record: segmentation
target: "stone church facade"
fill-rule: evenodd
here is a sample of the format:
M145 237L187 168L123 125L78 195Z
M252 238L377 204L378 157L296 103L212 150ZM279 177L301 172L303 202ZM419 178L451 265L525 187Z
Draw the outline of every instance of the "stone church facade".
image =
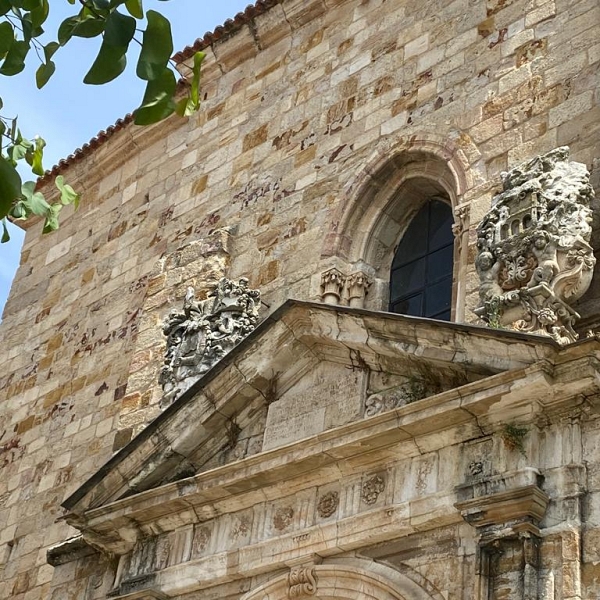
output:
M594 254L600 247L594 192L600 191L600 114L598 84L600 9L596 0L262 0L176 56L183 74L195 49L206 52L200 113L138 130L127 116L55 167L85 196L77 213L66 212L59 232L42 237L40 223L29 223L22 258L0 329L0 597L18 600L213 600L365 600L580 600L600 597L600 341L600 280ZM51 190L50 174L40 184Z

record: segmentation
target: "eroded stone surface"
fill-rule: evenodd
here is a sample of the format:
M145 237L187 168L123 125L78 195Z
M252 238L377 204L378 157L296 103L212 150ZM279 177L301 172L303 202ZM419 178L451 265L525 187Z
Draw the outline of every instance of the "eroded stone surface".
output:
M556 341L567 343L577 340L578 335L573 328L578 315L571 305L589 289L596 260L590 243L592 232L592 210L590 206L594 193L586 166L569 160L569 148L559 148L516 167L502 174L503 191L492 199L493 206L477 227L479 253L476 262L481 283L480 290L481 307L475 311L493 326L509 326L517 330L551 335Z

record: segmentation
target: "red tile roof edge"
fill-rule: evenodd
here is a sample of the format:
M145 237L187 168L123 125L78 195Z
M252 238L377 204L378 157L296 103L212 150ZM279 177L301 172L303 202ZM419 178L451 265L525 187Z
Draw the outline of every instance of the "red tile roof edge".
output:
M223 25L216 27L214 31L205 33L203 37L196 40L193 45L187 46L172 57L175 62L180 63L188 59L196 52L210 46L215 42L229 37L250 21L256 16L262 14L283 0L256 0L255 4L248 5L244 11L239 13L231 19L227 19ZM125 117L118 119L115 123L104 130L100 130L90 141L77 148L73 153L62 159L42 176L38 178L37 183L38 187L47 183L54 177L64 172L66 168L87 156L115 134L133 122L133 113L128 113ZM184 85L184 81L180 80L178 85Z

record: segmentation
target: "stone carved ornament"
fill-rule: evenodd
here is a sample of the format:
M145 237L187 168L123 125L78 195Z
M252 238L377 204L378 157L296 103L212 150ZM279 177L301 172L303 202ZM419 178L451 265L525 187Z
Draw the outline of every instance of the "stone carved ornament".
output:
M569 148L561 147L516 167L502 175L503 191L494 197L491 208L477 228L478 252L476 266L480 279L480 306L474 311L492 327L507 327L520 331L548 335L560 343L570 343L578 338L573 326L579 316L570 305L584 294L591 282L595 260L590 244L592 212L589 205L594 194L586 166L569 160Z
M317 589L317 583L314 567L300 567L298 568L292 568L288 575L288 596L290 599L297 598L304 596L315 596Z
M172 310L163 322L163 332L167 338L167 347L163 366L158 379L165 393L161 405L167 405L230 351L257 326L260 301L260 292L249 288L247 279L241 278L237 283L223 277L205 300L196 300L194 288L188 287L183 304L183 310Z

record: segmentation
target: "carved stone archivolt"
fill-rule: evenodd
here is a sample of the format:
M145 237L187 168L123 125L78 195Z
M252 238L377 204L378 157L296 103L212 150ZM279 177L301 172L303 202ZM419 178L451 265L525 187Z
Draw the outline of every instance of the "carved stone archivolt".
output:
M480 306L475 312L492 326L512 328L521 331L549 335L562 344L577 340L573 325L579 316L570 305L585 293L591 282L595 259L590 245L592 213L589 204L594 195L586 166L569 160L569 149L563 146L502 174L503 191L494 197L491 208L477 228L478 252L476 266L480 279Z
M249 288L247 279L241 278L237 283L223 277L205 300L196 300L193 287L189 287L184 300L182 310L172 310L163 322L163 331L167 338L167 347L163 366L159 377L164 393L161 403L163 407L171 403L173 399L191 386L193 382L206 372L250 333L255 329L259 319L260 292Z

